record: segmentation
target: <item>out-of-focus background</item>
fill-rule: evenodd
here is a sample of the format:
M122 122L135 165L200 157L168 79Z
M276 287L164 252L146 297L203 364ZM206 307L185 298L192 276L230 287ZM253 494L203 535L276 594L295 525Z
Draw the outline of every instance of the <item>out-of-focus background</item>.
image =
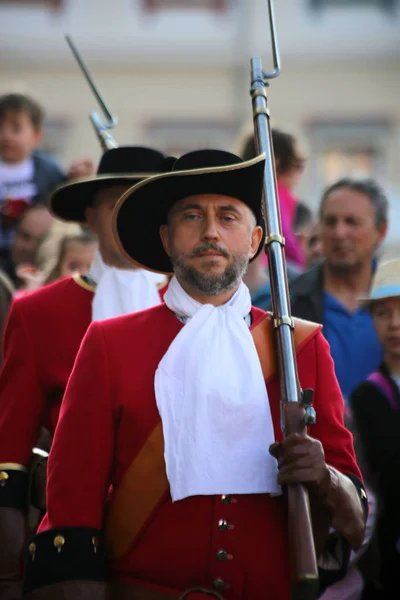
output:
M357 452L368 488L370 507L366 541L339 589L328 588L322 600L334 597L373 600L394 596L400 567L399 483L400 447L400 327L398 303L400 280L400 0L274 0L283 74L271 83L269 93L280 206L292 315L323 324L343 398L349 427L355 427ZM81 176L93 176L102 151L88 117L98 106L63 36L70 34L119 124L112 132L119 145L147 145L177 156L193 149L209 147L230 150L250 159L254 155L250 86L250 56L261 55L265 70L272 69L267 0L0 0L0 340L13 300L73 274L77 285L88 286L82 274L99 283L96 273L108 273L104 265L120 267L117 252L107 255L110 212L100 210L107 197L96 197L91 223L82 226L54 219L46 207L49 196L57 186ZM265 310L271 306L271 287L264 253L248 265L244 278L254 305ZM371 313L363 308L359 299L368 295L377 263L391 256L397 258L382 290L398 297ZM3 382L19 360L17 317L6 334ZM46 300L65 292L59 289L38 301L40 330L48 329ZM365 180L340 182L324 199L318 215L322 191L345 176ZM386 385L360 387L371 372ZM74 358L62 351L62 371L66 376ZM43 348L43 356L34 357L39 366L47 363L46 345L32 343L32 348ZM45 110L43 152L36 150L42 134L41 107ZM55 344L64 347L64 327L54 333ZM70 320L69 295L58 308ZM52 408L61 391L58 380L56 391L48 390ZM69 194L64 195L63 210L69 206ZM388 223L390 232L381 248ZM93 204L93 194L83 199ZM78 193L75 180L71 194Z
M100 89L120 121L114 135L119 143L149 144L177 153L203 146L237 149L238 139L245 129L251 127L251 107L249 97L249 58L255 54L263 56L265 69L271 65L266 0L0 0L0 94L14 90L30 92L44 107L47 114L45 145L65 165L78 155L87 154L97 161L101 152L88 120L88 113L98 107L64 40L64 34L69 33L85 58ZM282 60L282 76L271 85L270 104L273 125L294 133L304 143L310 158L297 195L312 208L316 208L322 188L343 174L372 175L384 184L390 195L392 211L390 242L400 231L400 174L400 13L398 0L277 0L275 10Z

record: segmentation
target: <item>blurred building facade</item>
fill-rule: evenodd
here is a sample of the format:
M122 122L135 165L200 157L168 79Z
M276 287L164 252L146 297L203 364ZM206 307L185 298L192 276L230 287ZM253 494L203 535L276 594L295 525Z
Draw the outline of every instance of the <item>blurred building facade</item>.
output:
M99 158L100 151L88 120L88 112L98 108L63 38L65 32L70 34L86 60L102 93L120 120L114 133L119 144L129 143L155 145L167 151L179 153L198 147L211 146L237 150L239 136L252 126L249 93L249 59L253 54L262 55L265 69L271 67L271 59L266 0L73 0L0 0L0 93L16 89L31 92L44 106L48 115L46 143L64 165L79 154ZM311 156L298 195L313 208L317 206L319 194L324 186L343 174L372 175L384 184L391 195L394 220L400 221L400 11L399 0L274 0L282 62L282 75L271 84L269 101L273 125L299 135Z

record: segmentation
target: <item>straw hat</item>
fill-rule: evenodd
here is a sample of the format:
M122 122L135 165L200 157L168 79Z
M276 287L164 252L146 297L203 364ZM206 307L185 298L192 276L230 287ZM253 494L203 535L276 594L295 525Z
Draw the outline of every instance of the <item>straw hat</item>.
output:
M369 296L360 298L360 304L366 308L369 308L378 301L393 298L400 297L400 259L396 259L385 262L379 264L376 271L373 279L372 286Z

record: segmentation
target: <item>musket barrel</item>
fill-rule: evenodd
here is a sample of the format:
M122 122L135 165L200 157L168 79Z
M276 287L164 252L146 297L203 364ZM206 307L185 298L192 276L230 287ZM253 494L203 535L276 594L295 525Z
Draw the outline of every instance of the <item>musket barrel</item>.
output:
M302 402L302 393L298 376L290 305L278 194L275 163L264 73L260 57L254 57L251 61L251 95L252 99L256 150L258 154L264 153L266 157L264 175L263 202L267 236L266 243L276 337L281 389L281 425L285 436L295 433L306 433L305 407ZM288 496L288 529L293 579L292 600L315 600L319 590L318 571L312 525L310 504L308 494L303 485L290 485L287 490ZM274 47L277 54L276 43L274 39Z
M265 153L266 157L264 176L264 204L267 238L267 251L269 259L270 278L273 304L273 311L275 320L281 323L278 329L278 338L279 350L282 354L282 362L285 371L281 384L285 389L284 396L287 401L297 402L301 400L301 391L299 385L292 330L290 323L290 307L287 288L287 280L282 231L277 186L271 131L264 81L260 57L254 57L251 61L251 92L253 103L253 110L255 129L255 145L258 153Z
M112 114L105 103L99 91L92 78L88 69L76 47L69 36L64 36L67 42L86 79L108 122L104 122L96 112L92 112L89 116L91 122L94 128L102 149L104 152L111 149L119 147L117 143L109 132L109 129L115 126L118 121Z
M111 128L117 125L118 122L115 116L113 116L93 80L88 68L82 58L77 48L73 42L70 36L66 35L65 38L77 62L80 67L85 78L95 97L105 116L107 120L107 127Z

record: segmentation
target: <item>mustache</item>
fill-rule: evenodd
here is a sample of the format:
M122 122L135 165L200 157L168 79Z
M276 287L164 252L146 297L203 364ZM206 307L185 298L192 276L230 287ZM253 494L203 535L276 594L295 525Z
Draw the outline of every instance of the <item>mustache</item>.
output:
M190 255L190 259L196 257L205 252L211 251L211 250L215 251L219 253L226 258L230 258L230 255L225 248L215 243L210 242L201 245L193 250Z

